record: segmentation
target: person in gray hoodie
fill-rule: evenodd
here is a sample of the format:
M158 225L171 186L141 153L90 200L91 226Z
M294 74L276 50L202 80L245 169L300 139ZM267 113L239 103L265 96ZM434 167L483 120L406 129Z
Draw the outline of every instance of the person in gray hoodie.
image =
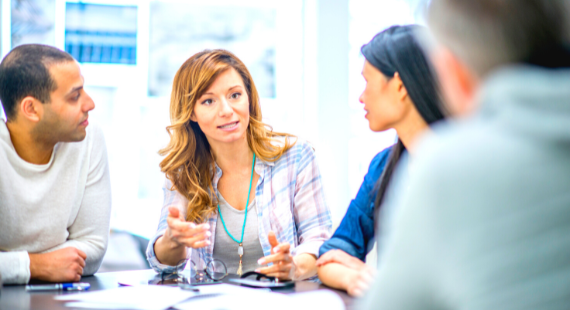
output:
M568 0L432 0L428 12L428 22L436 40L431 52L450 109L457 118L423 140L417 150L421 154L409 169L407 195L388 197L386 202L397 210L392 223L393 231L379 260L380 264L375 282L358 309L568 309L570 302L570 51L568 47Z

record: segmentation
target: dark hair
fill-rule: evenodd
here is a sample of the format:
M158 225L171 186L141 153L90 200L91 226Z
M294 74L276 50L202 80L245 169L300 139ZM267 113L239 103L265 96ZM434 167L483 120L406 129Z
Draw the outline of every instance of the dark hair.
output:
M18 102L27 96L31 96L44 103L50 103L50 93L58 87L49 72L49 65L70 61L74 61L73 57L67 53L51 46L36 44L28 44L26 45L21 45L11 50L4 58L0 64L0 98L8 121L15 117L17 111L16 106Z
M362 47L361 51L367 61L380 71L385 77L391 78L398 73L415 107L428 125L443 119L444 115L439 85L432 69L419 43L415 37L419 32L426 31L424 27L416 25L407 25L405 26L393 26L379 33L367 44ZM405 149L403 142L399 139L392 149L382 174L377 184L377 192L375 204L375 219L377 218L378 210L384 199L386 191L395 167Z

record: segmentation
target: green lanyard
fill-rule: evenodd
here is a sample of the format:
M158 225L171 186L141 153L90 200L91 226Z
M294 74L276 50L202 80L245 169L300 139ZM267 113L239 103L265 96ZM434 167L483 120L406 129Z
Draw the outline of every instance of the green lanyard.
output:
M254 152L253 158L252 169L250 183L248 194L247 202L246 204L244 221L242 229L241 237L240 241L239 241L231 235L231 233L227 230L220 208L219 203L218 206L218 211L224 228L226 232L235 242L240 244L243 243L243 239L246 222L247 216L247 209L249 204L250 194L253 179L255 163L256 156Z

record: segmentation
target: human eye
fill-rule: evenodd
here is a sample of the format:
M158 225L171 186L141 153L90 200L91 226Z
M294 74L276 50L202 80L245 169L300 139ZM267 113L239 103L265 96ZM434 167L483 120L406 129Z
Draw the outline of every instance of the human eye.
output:
M241 95L241 93L240 92L236 92L232 94L231 97L233 99L238 99Z
M78 91L76 95L71 98L72 102L73 100L74 102L79 100L80 96L81 95L79 91Z
M213 103L212 99L207 99L201 102L203 103L200 104L205 105L211 105Z

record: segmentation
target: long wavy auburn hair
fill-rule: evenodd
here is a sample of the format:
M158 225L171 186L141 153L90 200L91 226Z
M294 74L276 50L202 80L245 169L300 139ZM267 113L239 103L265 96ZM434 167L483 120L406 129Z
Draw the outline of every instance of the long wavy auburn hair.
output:
M277 160L296 143L289 139L295 136L289 134L274 132L270 126L263 123L258 93L252 78L246 67L235 55L228 51L220 49L214 50L205 50L190 57L179 69L174 78L170 106L170 113L171 125L166 128L170 136L170 142L165 148L160 150L159 154L166 157L160 163L161 170L172 183L172 190L176 190L188 200L186 221L203 222L217 212L217 198L212 184L215 171L215 159L205 135L196 122L191 121L191 116L197 101L209 88L220 74L229 70L234 69L242 78L249 100L249 122L246 132L248 145L260 160L273 162Z

